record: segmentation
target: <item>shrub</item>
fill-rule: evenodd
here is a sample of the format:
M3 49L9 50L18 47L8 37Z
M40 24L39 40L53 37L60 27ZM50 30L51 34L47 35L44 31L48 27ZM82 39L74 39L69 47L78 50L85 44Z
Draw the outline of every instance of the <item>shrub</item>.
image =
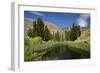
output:
M25 36L24 38L24 42L25 48L26 46L29 47L30 45L30 37L29 36Z
M32 44L41 44L42 42L42 38L38 36L34 37L36 38L31 38L31 40L30 40Z

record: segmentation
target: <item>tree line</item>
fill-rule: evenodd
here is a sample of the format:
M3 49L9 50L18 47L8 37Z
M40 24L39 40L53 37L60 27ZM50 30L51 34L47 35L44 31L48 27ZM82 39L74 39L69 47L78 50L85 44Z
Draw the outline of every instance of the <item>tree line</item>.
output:
M33 37L39 36L43 39L41 40L47 41L51 40L58 41L62 41L66 40L73 41L77 39L81 34L80 26L75 24L73 24L71 28L69 29L71 30L66 29L64 32L65 35L62 34L62 36L59 31L51 33L47 26L48 25L45 25L42 19L43 18L37 18L37 20L33 21L33 26L32 27L34 28L30 28L27 32L27 35L30 37L35 38Z
M27 33L28 36L33 38L37 36L39 36L43 39L42 40L46 41L51 40L51 34L48 28L47 29L47 24L46 26L41 18L39 18L35 21L33 21L33 28L30 28Z

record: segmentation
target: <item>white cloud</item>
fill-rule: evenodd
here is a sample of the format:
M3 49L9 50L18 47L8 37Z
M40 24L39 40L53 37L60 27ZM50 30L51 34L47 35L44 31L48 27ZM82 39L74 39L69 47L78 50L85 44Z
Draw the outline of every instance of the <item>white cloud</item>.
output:
M80 17L84 19L87 19L91 16L88 14L81 14Z
M81 14L79 18L77 20L77 24L81 26L81 27L85 27L89 25L88 24L87 19L91 16L88 14Z
M87 24L86 20L85 20L81 18L79 18L77 22L79 26L80 25L82 27L86 27L87 25Z
M31 13L41 16L44 16L44 14L38 12L32 11Z

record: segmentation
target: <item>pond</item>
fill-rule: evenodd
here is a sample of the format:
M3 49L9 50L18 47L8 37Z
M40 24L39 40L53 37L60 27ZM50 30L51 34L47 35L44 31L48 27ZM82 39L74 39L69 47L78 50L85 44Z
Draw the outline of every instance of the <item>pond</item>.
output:
M39 46L41 47L32 48L31 50L30 48L26 49L25 54L24 58L25 56L25 61L41 61L56 60L63 60L78 59L85 59L90 58L90 52L85 50L81 48L79 48L73 47L69 45L66 43L55 43L50 45L49 43L49 46L45 44L46 46L45 48L43 44L43 47Z
M51 50L47 51L41 58L41 60L59 60L72 59L79 59L90 58L90 53L86 51L82 50L79 48L72 47L65 45L57 45L53 46Z

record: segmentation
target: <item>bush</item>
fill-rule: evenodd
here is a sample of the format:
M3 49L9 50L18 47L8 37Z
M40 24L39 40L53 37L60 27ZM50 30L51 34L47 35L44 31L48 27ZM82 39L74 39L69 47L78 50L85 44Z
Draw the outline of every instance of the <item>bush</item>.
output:
M41 44L42 42L42 38L38 36L34 37L36 38L31 38L31 43L34 44Z
M25 36L24 38L24 42L25 48L26 46L29 47L30 45L30 37L29 36Z
M42 38L38 36L34 38L28 37L30 36L25 36L24 41L24 61L30 61L34 60L35 55L34 55L33 51L34 45L37 45L42 43ZM37 55L36 54L36 56L37 56Z

